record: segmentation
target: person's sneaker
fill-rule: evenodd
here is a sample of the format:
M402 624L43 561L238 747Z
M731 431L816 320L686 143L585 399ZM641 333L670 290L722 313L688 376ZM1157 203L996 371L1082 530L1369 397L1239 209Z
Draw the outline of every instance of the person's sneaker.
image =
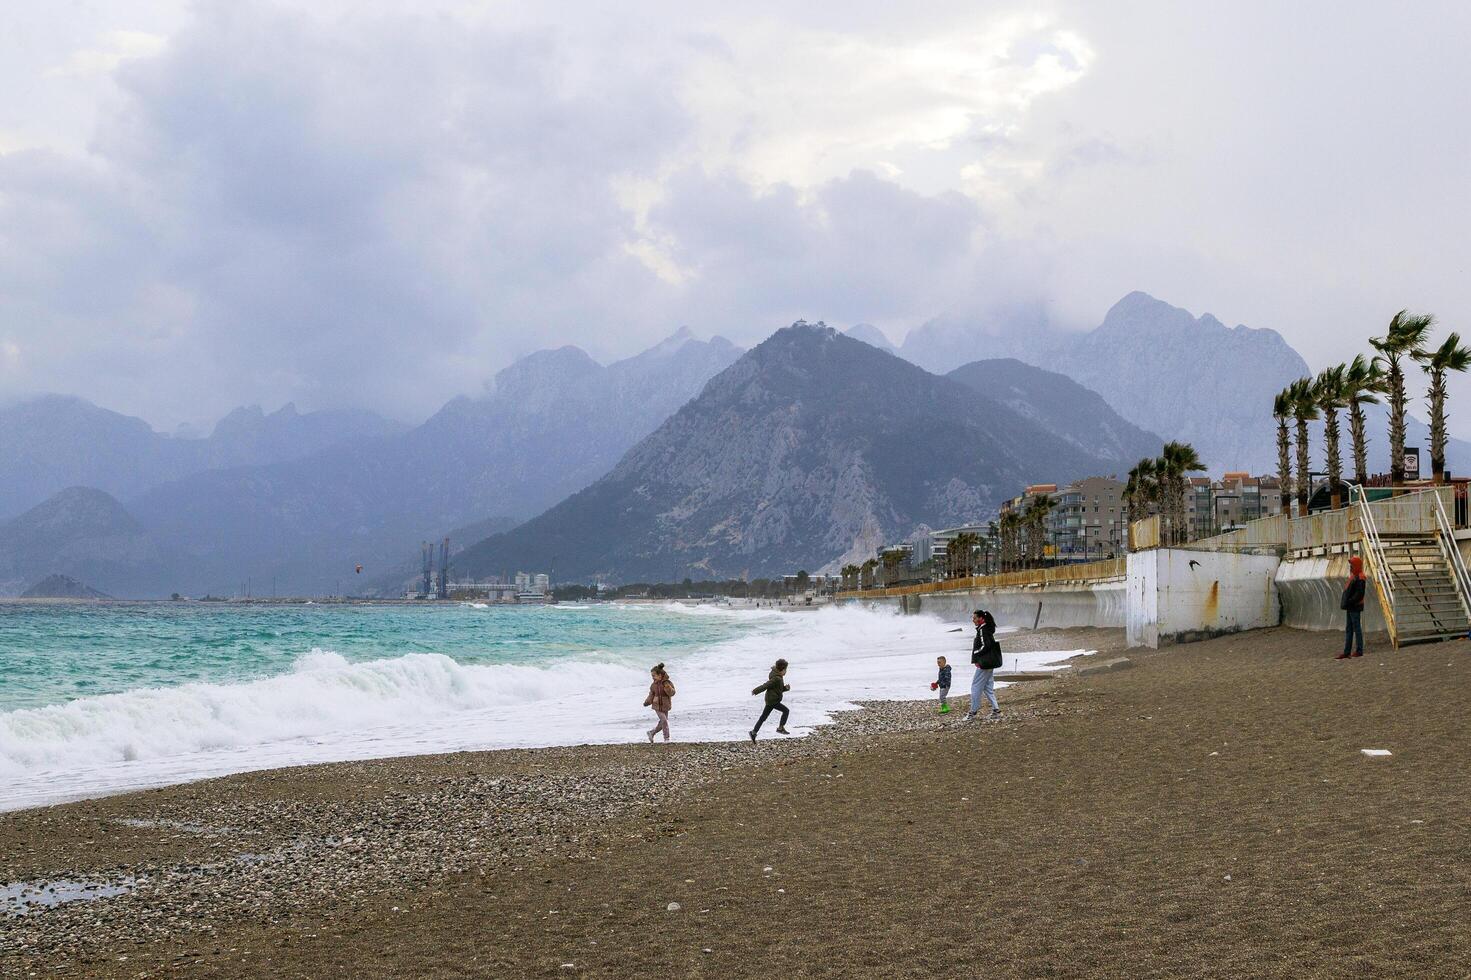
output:
M1001 716L1001 712L999 708L991 710L989 717L995 719L993 718L998 718Z
M974 721L976 717L974 713L969 713L963 717L962 722L970 722Z
M1334 660L1348 659L1351 655L1348 653L1345 653L1335 656Z
M1352 657L1356 657L1355 658L1364 656L1364 654L1361 650L1352 654Z
M648 740L651 744L654 742L654 738L655 732L649 732L645 734L647 734Z
M757 734L755 731L751 731L749 734L750 741L754 744L757 740Z
M939 709L939 714L944 714L949 713L951 709L948 705L941 705Z
M776 731L780 734L786 735L791 733L783 726L779 726Z

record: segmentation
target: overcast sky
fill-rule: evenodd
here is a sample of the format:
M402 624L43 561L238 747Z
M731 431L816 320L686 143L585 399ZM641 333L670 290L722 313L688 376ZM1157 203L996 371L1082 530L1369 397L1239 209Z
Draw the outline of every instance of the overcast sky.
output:
M1058 325L1084 329L1133 288L1224 321L1278 329L1316 368L1354 352L1402 306L1437 313L1447 328L1471 331L1468 229L1471 225L1471 7L1457 3L931 3L624 3L608 5L342 0L290 4L249 0L13 0L0 13L0 399L58 390L145 417L160 427L207 423L236 404L369 407L413 422L531 349L574 342L602 360L631 353L686 325L748 345L796 317L877 324L894 339L938 313L1044 306Z

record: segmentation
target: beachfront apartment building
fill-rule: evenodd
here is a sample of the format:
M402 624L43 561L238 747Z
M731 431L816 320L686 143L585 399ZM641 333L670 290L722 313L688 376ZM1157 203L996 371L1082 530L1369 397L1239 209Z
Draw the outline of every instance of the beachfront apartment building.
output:
M1073 482L1052 494L1054 505L1048 519L1048 537L1057 557L1066 561L1113 557L1123 553L1126 536L1126 519L1122 499L1124 484L1113 476L1094 476Z
M1244 471L1226 472L1220 481L1212 481L1206 477L1192 477L1187 493L1187 517L1193 538L1206 537L1253 520L1281 514L1280 483L1276 477L1266 476L1254 477Z

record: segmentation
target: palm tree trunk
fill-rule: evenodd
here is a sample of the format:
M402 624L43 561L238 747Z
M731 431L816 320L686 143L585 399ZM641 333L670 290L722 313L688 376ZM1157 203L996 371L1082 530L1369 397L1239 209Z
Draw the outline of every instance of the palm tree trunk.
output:
M1277 438L1281 507L1284 513L1289 512L1292 495L1291 439L1286 418L1279 418Z
M1362 405L1355 401L1350 407L1350 428L1355 470L1355 482L1362 487L1367 485L1368 478L1367 469L1367 444L1365 428L1366 422Z
M1336 511L1341 505L1341 496L1339 490L1342 472L1342 464L1340 450L1339 420L1335 409L1329 408L1325 410L1326 467L1328 474L1330 490L1331 508Z
M1446 393L1446 380L1444 372L1435 372L1432 376L1432 382L1430 388L1430 445L1433 479L1436 485L1445 483L1445 459L1446 425L1445 409Z
M1305 418L1298 418L1296 423L1297 431L1297 497L1299 504L1299 517L1307 515L1311 488L1308 434L1308 426Z
M1389 431L1391 474L1391 484L1397 488L1405 482L1404 454L1406 399L1405 380L1397 359L1391 359L1388 373L1389 389Z

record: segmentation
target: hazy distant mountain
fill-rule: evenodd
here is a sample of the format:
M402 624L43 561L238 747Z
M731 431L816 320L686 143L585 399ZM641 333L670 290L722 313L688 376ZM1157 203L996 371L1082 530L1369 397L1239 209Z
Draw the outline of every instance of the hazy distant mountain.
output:
M419 543L500 514L506 521L531 515L604 475L625 451L699 391L706 381L740 356L740 350L722 338L699 342L685 329L640 355L603 367L574 346L535 353L502 370L484 398L456 398L423 424L395 436L323 452L293 462L203 473L153 489L129 501L129 507L149 529L178 552L177 562L189 569L190 591L230 591L249 576L258 584L275 575L279 591L316 592L364 587L415 562Z
M67 575L53 574L46 577L20 594L20 598L27 599L50 598L88 599L107 599L109 596Z
M157 433L145 421L104 409L78 398L49 394L0 410L0 517L14 515L66 487L80 485L96 487L124 498L164 483L207 469L274 462L306 456L336 445L380 437L404 428L372 413L354 410L300 413L290 404L268 416L258 407L236 409L217 424L210 436L202 439L177 438Z
M1142 456L1159 454L1164 439L1127 421L1111 408L1098 393L1086 388L1064 375L1032 366L1009 358L973 362L950 372L947 376L1007 406L1018 414L1035 422L1052 434L1086 452L1110 461L1113 465L1111 473L1123 473Z
M460 568L473 572L547 565L554 554L559 577L582 578L603 575L624 579L772 574L819 567L845 553L862 552L921 523L942 526L992 516L999 502L1030 482L1107 472L1111 464L957 381L935 376L824 326L798 324L778 332L708 383L703 392L634 448L602 479L529 522L465 551Z
M892 354L897 354L898 350L882 331L868 323L859 323L844 331L846 335Z
M1014 358L1033 365L1046 366L1045 356L1067 338L1078 334L1054 329L1043 309L1030 307L983 314L948 314L934 318L909 332L898 349L899 355L936 374L944 374L961 365L983 359Z
M1098 392L1125 418L1164 436L1192 443L1212 472L1231 470L1271 471L1275 460L1274 424L1270 414L1273 396L1294 379L1309 373L1307 362L1274 331L1237 326L1230 329L1209 314L1198 317L1137 291L1117 302L1096 330L1063 344L1049 355L1047 366Z
M1082 334L1054 330L1039 313L1028 313L1012 323L985 323L956 318L939 319L914 330L906 339L900 353L921 365L945 370L982 356L1007 356L1063 374L1099 394L1122 418L1162 437L1192 442L1212 472L1241 469L1264 473L1275 468L1274 430L1270 412L1273 395L1292 380L1309 373L1305 360L1273 330L1226 326L1208 313L1200 317L1136 291L1114 304L1098 328Z
M74 487L62 491L17 517L0 524L0 595L17 595L45 576L60 574L75 577L117 595L132 596L147 594L161 587L158 579L160 552L149 533L109 494L92 488Z

